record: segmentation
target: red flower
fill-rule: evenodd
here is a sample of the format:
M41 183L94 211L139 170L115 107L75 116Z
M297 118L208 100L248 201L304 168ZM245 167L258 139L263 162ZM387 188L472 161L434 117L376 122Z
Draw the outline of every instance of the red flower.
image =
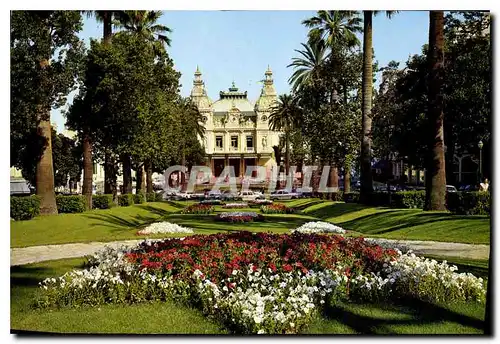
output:
M285 264L284 266L283 264L283 269L285 272L289 272L293 270L293 267L289 264Z

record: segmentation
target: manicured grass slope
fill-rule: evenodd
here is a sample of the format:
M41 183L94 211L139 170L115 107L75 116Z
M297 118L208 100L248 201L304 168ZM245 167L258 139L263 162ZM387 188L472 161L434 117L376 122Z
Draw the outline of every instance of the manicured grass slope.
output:
M320 203L303 209L304 214L316 217L324 221L328 221L339 225L346 229L358 232L368 236L393 239L424 240L478 244L490 244L490 218L486 216L475 216L455 215L445 212L426 212L416 209L395 209L376 207L370 207L358 204L330 202Z
M138 228L162 219L195 229L196 234L210 234L218 232L228 232L237 230L268 231L284 233L309 221L328 221L339 225L351 231L350 235L356 236L360 235L396 239L445 241L481 244L490 244L490 218L486 216L468 216L454 215L444 212L425 212L421 210L380 208L355 204L326 201L315 199L300 199L282 202L290 207L294 207L299 213L265 215L265 221L240 224L223 223L214 221L215 214L205 215L179 214L181 210L190 202L157 202L105 210L95 210L79 214L63 214L55 216L38 217L32 220L11 222L11 247L21 247L39 245L79 242L124 240L141 238L136 235ZM215 206L216 213L227 211L261 211L257 208L235 209L224 209L220 206ZM167 235L159 234L147 237L156 238L171 236L185 236L186 234Z
M11 330L23 330L68 333L174 333L225 334L225 330L205 317L197 310L171 302L130 305L109 305L93 308L41 310L33 309L31 305L38 290L37 283L46 277L56 277L73 268L81 268L84 259L67 259L26 265L11 268ZM471 333L482 333L484 314L484 305L457 303L445 305L439 305L417 302L403 306L394 305L342 304L330 309L315 320L305 333L318 334L372 334L403 333L414 334Z
M153 202L144 204L125 207L117 207L110 209L89 211L77 214L62 214L51 216L40 216L28 221L17 221L11 222L11 247L18 247L38 245L55 244L76 242L107 241L130 239L139 239L136 235L137 228L158 220L164 216L180 210L183 206L173 202Z

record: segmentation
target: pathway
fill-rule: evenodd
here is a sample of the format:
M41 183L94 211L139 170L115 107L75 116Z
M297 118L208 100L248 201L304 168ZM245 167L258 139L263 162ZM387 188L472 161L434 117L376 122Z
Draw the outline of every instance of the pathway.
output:
M104 242L76 243L57 245L35 246L20 248L11 248L11 266L45 261L59 259L81 257L87 255L91 255L105 246L118 247L122 245L133 245L143 240L125 240L127 241ZM443 256L477 259L488 259L489 255L489 245L479 245L458 243L426 241L392 240L386 239L384 240L391 241L407 245L417 254L427 254Z

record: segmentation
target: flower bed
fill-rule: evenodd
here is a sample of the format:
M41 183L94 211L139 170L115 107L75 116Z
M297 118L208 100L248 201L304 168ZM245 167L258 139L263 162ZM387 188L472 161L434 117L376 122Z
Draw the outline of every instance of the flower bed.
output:
M307 233L329 233L344 234L346 231L342 228L333 224L326 222L319 221L315 222L310 222L306 223L299 227L295 229L291 230L292 232Z
M249 206L249 207L254 208L259 208L263 205L268 205L273 204L273 202L272 200L262 199L255 199L257 200L250 201L248 202Z
M137 232L137 235L157 234L162 233L194 233L192 229L180 226L174 223L166 222L156 222Z
M271 214L286 214L295 213L294 209L287 206L283 204L277 203L276 204L264 205L263 204L260 208L261 213Z
M222 205L224 204L223 201L216 199L209 199L207 200L203 200L199 202L199 204L208 205Z
M264 219L262 215L254 212L225 212L218 214L215 218L215 220L218 221L234 223L240 223L256 221L263 221Z
M222 208L226 209L230 209L247 208L248 206L248 204L246 203L228 203L224 205L223 204Z
M209 214L214 212L215 210L213 206L208 204L203 204L199 203L201 204L193 204L186 207L180 212L183 214Z
M369 243L362 238L347 238L314 234L276 234L239 232L231 234L196 235L185 238L143 242L132 248L106 249L89 260L90 269L71 271L59 278L48 278L41 283L42 293L37 305L46 307L63 306L99 305L106 303L132 303L156 300L176 300L192 304L238 333L298 333L306 327L321 308L341 300L365 300L385 302L398 298L411 297L431 301L467 300L484 302L485 293L483 281L470 274L455 273L456 267L408 254Z

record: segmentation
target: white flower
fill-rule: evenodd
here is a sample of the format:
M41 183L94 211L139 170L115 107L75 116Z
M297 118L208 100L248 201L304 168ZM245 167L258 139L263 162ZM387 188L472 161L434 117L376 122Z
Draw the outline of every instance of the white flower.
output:
M326 222L319 221L317 222L310 222L306 223L299 227L295 229L291 230L291 232L308 233L331 233L344 234L346 231L340 227L330 223Z
M141 235L147 234L170 233L195 233L192 229L180 226L174 223L166 222L156 222L139 231L138 234Z

